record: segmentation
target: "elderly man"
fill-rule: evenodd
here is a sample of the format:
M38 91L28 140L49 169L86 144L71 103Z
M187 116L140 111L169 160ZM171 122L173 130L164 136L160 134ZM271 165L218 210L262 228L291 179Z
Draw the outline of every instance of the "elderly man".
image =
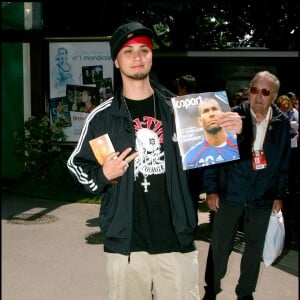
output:
M203 299L216 299L216 295L221 291L221 279L225 276L229 257L233 247L235 235L241 221L243 219L245 246L241 261L240 276L235 291L239 299L252 299L257 283L266 232L272 210L278 212L283 206L283 202L287 199L288 179L288 168L290 152L289 121L273 102L277 98L280 82L276 76L267 71L263 71L256 74L250 83L249 94L249 100L234 108L243 118L243 130L238 137L239 141L240 159L229 163L206 168L203 175L204 189L207 194L207 204L210 210L214 211L212 234L206 269L206 293Z

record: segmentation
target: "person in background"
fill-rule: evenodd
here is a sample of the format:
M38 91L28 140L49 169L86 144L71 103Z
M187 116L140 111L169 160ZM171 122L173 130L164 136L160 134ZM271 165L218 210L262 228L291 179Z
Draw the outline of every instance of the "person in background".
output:
M236 92L235 93L233 97L230 101L230 106L232 107L241 104L243 102L248 100L248 88L241 88Z
M239 279L235 289L238 299L251 300L255 291L259 274L266 233L271 213L282 209L284 201L288 200L288 170L290 155L289 121L274 103L277 97L280 85L279 79L273 74L267 71L261 71L256 74L250 82L249 95L249 101L244 102L231 110L239 113L242 118L243 124L242 131L238 136L240 160L204 168L203 179L204 189L207 194L206 202L210 210L214 211L211 240L207 260L205 278L206 283L204 300L213 300L221 290L221 280L225 276L229 257L232 250L236 233L241 221L243 221L245 247L242 255Z
M292 148L296 148L298 143L298 121L299 123L297 111L293 109L292 100L286 95L282 95L277 98L276 103L279 108L286 116L289 119L291 127L290 131L291 145Z
M195 77L193 75L187 74L188 75L183 75L179 77L174 80L174 84L177 89L177 95L180 96L189 94L196 93L197 89L197 81Z
M292 92L288 92L287 95L290 99L291 99L293 108L292 109L297 120L299 123L299 100L296 94Z
M296 94L290 92L285 95L282 95L277 98L276 103L281 111L286 115L290 122L291 157L290 161L289 170L289 203L283 211L284 215L286 232L285 241L285 247L287 248L294 247L297 239L296 235L298 234L297 232L298 224L297 226L298 219L298 215L296 214L297 208L297 189L299 192L299 168L300 170L299 161L299 121L298 112L294 107L293 109L292 99L296 100Z
M298 98L293 100L292 99L293 105L293 109L296 114L296 110L298 113L297 112L298 120L299 122L299 99Z
M297 120L297 116L295 116L295 111L293 108L293 104L292 100L288 95L284 94L285 95L280 95L276 100L276 102L275 102L282 112L284 112L287 117L291 120Z

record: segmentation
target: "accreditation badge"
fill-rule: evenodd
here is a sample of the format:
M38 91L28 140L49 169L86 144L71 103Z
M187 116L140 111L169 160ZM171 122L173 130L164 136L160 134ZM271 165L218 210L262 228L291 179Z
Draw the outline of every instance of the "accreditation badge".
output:
M258 170L263 169L267 167L267 164L264 152L263 150L253 150L252 153L252 164L253 170Z

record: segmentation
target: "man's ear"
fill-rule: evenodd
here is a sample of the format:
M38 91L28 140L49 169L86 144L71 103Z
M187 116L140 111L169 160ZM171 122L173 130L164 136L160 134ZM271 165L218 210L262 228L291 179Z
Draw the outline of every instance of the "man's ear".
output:
M119 65L117 60L117 58L114 62L116 68L119 68Z

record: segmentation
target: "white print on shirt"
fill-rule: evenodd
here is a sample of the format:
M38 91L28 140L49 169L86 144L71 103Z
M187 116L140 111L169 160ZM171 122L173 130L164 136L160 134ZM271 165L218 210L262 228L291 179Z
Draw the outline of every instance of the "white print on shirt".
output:
M144 176L144 180L141 185L144 187L144 192L148 192L148 187L150 186L150 182L146 180L149 175L157 174L161 174L165 173L165 166L164 153L161 149L160 143L163 142L163 131L161 122L152 117L145 116L142 121L138 118L134 120L134 125L136 132L136 150L140 155L135 159L134 172L135 181L140 172Z

